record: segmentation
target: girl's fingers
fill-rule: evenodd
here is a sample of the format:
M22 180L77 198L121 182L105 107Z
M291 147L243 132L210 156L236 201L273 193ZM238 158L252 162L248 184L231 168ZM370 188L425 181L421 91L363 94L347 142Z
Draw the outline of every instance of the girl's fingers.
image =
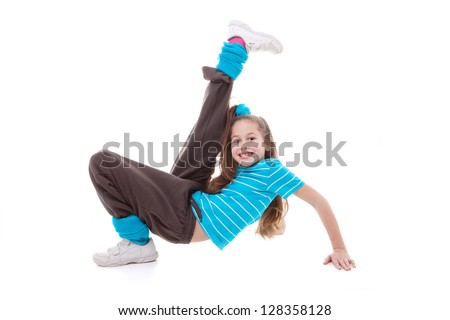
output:
M323 264L325 265L331 262L331 257L329 256L327 256L324 261Z
M332 261L335 266L338 270L341 270L342 268L338 260L334 258L332 258Z
M341 268L340 269L348 270L347 269L347 267L344 262L343 259L337 259L337 262Z
M343 259L342 263L344 264L344 269L348 271L349 270L351 270L351 265L349 259Z
M353 259L347 258L337 258L332 255L330 255L326 257L323 263L325 265L331 262L333 263L335 267L339 270L343 269L347 271L349 271L353 268L356 268L356 265Z

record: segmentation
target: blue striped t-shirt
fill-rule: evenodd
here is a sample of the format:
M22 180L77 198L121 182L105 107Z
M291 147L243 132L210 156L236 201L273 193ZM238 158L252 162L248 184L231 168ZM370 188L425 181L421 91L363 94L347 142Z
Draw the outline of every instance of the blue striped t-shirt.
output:
M200 208L201 212L201 220L193 207L194 214L205 232L215 245L221 250L228 244L246 227L258 220L275 197L279 195L285 199L300 188L305 183L287 168L278 160L278 159L270 158L261 161L249 167L245 167L239 166L235 176L231 183L229 184L217 194L210 194L199 191L193 193L192 197Z

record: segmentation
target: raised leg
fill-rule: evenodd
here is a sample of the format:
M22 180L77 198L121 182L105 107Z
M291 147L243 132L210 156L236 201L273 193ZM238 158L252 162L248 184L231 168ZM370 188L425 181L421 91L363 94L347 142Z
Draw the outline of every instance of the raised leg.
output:
M225 124L229 101L233 85L233 80L226 74L216 69L204 66L203 71L204 78L209 81L205 94L202 108L199 117L172 168L171 173L184 179L194 180L205 187L209 181L211 176L214 172L216 163L216 158L221 149L220 140Z

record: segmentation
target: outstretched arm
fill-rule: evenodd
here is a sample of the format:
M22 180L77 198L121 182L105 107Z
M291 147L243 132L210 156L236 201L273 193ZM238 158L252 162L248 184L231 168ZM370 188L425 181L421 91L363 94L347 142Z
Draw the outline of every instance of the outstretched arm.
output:
M337 221L327 200L318 192L310 186L305 184L295 192L296 196L310 204L317 212L329 236L334 252L327 256L323 264L333 263L337 269L341 270L342 269L349 271L356 266L354 261L352 260L347 252Z

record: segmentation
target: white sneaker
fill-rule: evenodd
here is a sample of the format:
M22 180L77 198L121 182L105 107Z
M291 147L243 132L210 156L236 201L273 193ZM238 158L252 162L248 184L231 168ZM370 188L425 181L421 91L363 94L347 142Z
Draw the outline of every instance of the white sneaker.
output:
M133 243L128 240L123 239L114 247L112 247L103 252L98 252L93 255L93 259L96 264L103 267L110 267L121 266L133 263L143 263L155 261L158 257L158 253L155 247L154 243L152 238L146 245L141 246Z
M247 24L237 20L233 20L229 23L228 40L234 37L241 37L244 41L246 45L247 52L268 51L275 54L279 54L283 51L283 47L280 41L271 35L260 32L253 31Z

